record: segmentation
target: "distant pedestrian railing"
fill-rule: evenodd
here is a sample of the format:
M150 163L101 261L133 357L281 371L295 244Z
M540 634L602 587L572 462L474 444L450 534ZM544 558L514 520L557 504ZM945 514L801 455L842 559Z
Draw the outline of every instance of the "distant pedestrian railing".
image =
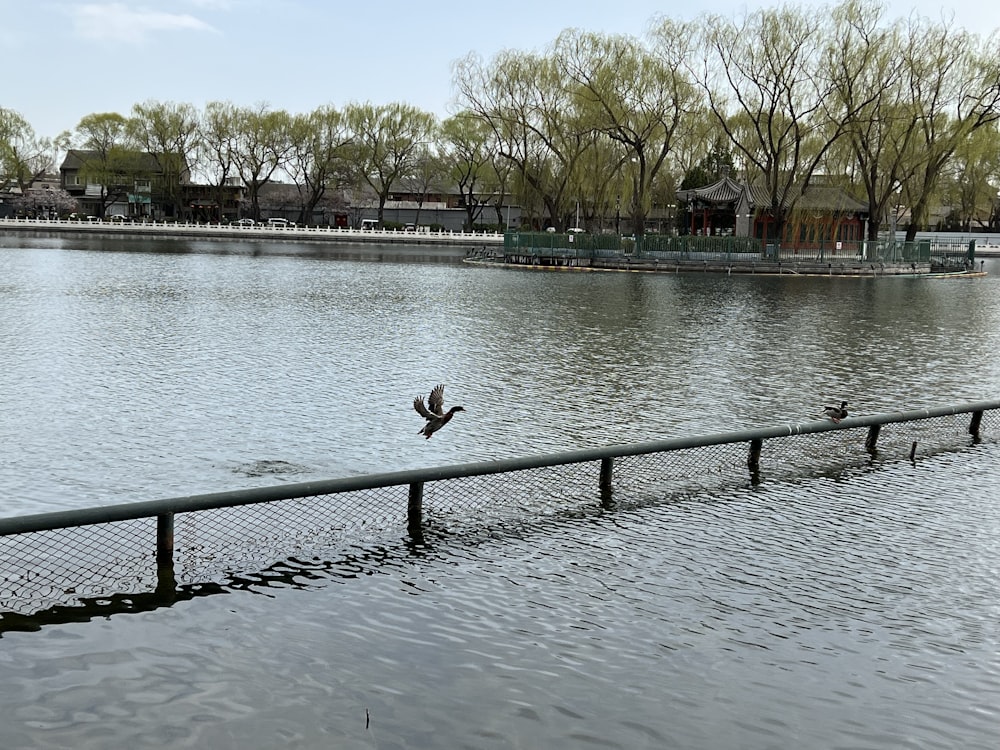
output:
M180 235L206 237L293 239L315 240L332 239L405 243L470 244L501 244L504 235L492 232L466 232L446 230L432 231L422 229L418 231L399 229L358 229L325 225L303 226L260 223L245 225L233 223L218 223L140 220L110 221L81 221L60 219L0 218L0 228L42 231L46 230L71 231L98 234L135 234L155 236Z
M427 533L521 522L584 507L607 508L657 503L688 496L720 494L748 484L839 472L860 462L911 459L988 440L995 443L1000 432L1000 399L954 406L847 418L843 422L817 421L568 452L294 484L0 519L0 630L37 628L43 623L158 605L217 589L220 583L292 559L318 559L361 538L398 531L419 544Z

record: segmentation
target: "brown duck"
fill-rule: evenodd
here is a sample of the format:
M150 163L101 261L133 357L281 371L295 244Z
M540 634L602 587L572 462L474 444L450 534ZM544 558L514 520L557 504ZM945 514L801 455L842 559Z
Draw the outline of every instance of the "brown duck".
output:
M464 411L463 406L453 406L447 412L443 412L444 386L440 384L433 388L425 405L423 397L414 398L414 410L428 421L419 432L428 439L438 430L448 423L455 412Z
M828 406L824 407L824 415L830 419L835 423L839 423L840 421L848 416L848 412L847 408L848 404L846 401L841 401L840 406Z

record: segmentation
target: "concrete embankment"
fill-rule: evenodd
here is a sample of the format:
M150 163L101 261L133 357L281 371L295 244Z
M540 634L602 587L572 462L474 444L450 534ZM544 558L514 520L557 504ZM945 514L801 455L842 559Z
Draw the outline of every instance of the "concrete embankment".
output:
M513 269L591 272L683 273L709 273L733 275L768 275L870 278L877 277L918 277L985 276L983 269L935 269L929 263L900 264L868 263L835 263L800 261L756 262L723 260L656 259L628 257L583 259L569 258L536 258L534 263L526 259L513 260L474 254L465 261L472 264Z

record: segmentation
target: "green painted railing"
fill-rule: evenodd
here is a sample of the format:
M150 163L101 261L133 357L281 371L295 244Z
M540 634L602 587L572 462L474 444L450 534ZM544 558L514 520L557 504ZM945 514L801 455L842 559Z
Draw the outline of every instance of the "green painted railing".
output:
M509 232L504 235L504 254L526 258L619 258L682 260L754 260L758 261L796 259L800 260L873 262L892 264L929 263L936 259L956 259L971 262L975 261L975 243L961 240L947 241L921 239L911 242L886 240L872 241L822 241L806 244L780 244L749 237L684 235L680 236L654 235L631 237L612 234L529 232Z

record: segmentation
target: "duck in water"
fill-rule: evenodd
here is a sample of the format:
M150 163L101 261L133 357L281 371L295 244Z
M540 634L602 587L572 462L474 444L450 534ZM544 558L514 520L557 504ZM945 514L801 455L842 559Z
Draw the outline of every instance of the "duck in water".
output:
M448 423L454 414L459 411L464 411L463 406L453 406L447 412L443 412L444 386L440 384L433 388L425 405L423 397L414 398L414 410L428 421L419 432L428 439L438 430Z
M824 407L824 415L830 419L835 423L839 423L844 418L848 417L847 402L842 400L839 407L829 406Z

